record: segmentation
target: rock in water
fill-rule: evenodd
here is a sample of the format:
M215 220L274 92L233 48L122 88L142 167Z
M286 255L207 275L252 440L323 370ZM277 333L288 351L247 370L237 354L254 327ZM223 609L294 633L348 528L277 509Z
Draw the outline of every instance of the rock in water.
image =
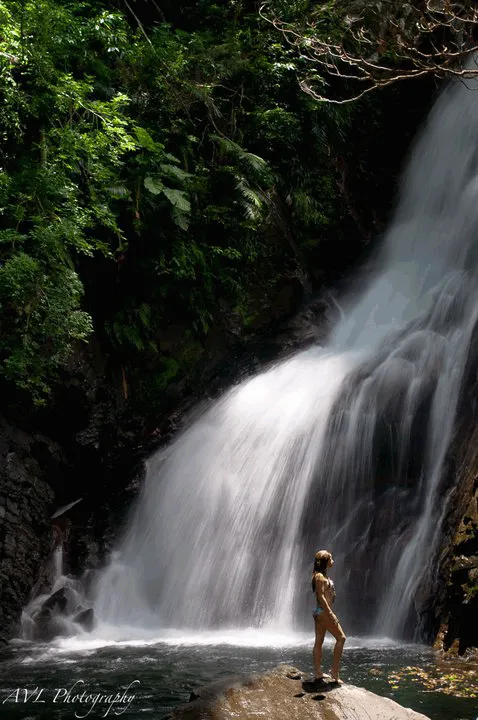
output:
M62 587L52 594L43 604L40 612L53 612L55 611L61 614L65 612L68 602L66 587Z
M73 622L78 623L85 631L90 632L94 629L95 623L94 613L93 608L89 608L81 611L73 618Z
M266 674L222 680L195 691L193 701L175 710L170 717L172 720L256 720L260 717L273 720L291 720L295 718L302 720L430 720L426 716L404 707L389 699L377 695L365 689L346 684L339 687L330 686L313 690L303 674L295 668L282 664Z

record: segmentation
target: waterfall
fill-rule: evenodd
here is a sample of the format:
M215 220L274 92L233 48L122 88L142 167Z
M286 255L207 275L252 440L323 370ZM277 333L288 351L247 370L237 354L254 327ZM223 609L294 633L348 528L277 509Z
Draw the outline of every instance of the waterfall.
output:
M444 462L451 440L470 341L478 314L478 104L477 83L454 83L440 95L417 144L402 182L401 198L364 291L344 305L344 312L325 345L308 349L231 389L172 443L149 460L146 479L125 533L97 584L96 615L109 623L146 628L282 627L295 629L311 622L310 572L315 549L330 548L336 560L333 572L338 592L338 611L346 629L404 638L417 624L417 593L433 567L434 549L445 509Z
M64 556L63 547L61 542L55 549L51 558L50 577L50 586L48 590L39 594L30 601L23 610L21 618L21 632L22 638L35 641L49 641L58 636L76 635L83 630L90 632L94 627L93 610L85 607L84 582L64 574Z

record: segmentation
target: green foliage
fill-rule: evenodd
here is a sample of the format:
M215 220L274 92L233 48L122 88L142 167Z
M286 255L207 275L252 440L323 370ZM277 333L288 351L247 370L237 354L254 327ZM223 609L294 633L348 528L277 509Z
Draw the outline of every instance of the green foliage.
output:
M82 286L77 274L71 269L58 266L55 272L42 266L40 262L23 252L19 252L6 261L0 269L0 311L2 315L2 333L0 341L0 351L5 354L2 370L6 377L13 380L21 387L30 391L37 402L41 402L46 391L53 371L66 360L73 341L86 340L92 331L91 319L88 314L78 309Z
M0 210L0 375L30 391L39 403L45 398L58 370L78 341L86 341L94 328L128 368L147 366L157 375L157 390L190 370L203 351L203 340L220 315L238 314L255 303L267 306L280 276L295 272L300 264L315 262L322 232L336 233L344 212L335 195L335 167L329 162L331 145L342 143L337 111L317 109L295 82L301 62L266 23L240 3L227 7L204 0L187 10L195 28L187 31L158 20L145 28L126 11L111 10L98 0L0 0ZM173 323L187 329L174 352L161 341L161 329Z
M78 21L76 15L84 6L78 3L64 6L50 2L5 2L0 4L0 13L4 19L1 42L1 89L9 99L0 116L0 133L4 140L1 163L2 242L0 248L0 288L2 339L0 347L0 373L30 391L39 403L47 391L56 369L65 359L77 340L86 340L92 331L92 318L79 308L83 287L75 268L81 256L112 255L116 245L124 243L124 235L118 224L113 200L123 194L117 182L128 154L136 150L137 144L130 132L132 121L124 115L129 102L125 93L113 91L106 100L99 96L91 62L76 76L69 68L80 61L82 44L105 42L105 25L114 26L114 17L103 12L95 17ZM120 17L117 24L127 26Z

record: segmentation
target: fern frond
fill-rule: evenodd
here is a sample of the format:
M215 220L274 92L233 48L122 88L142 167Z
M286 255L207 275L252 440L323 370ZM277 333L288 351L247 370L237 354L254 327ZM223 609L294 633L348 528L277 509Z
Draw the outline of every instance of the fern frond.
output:
M130 195L130 191L124 186L118 185L116 186L111 186L107 188L109 194L113 196L113 197L122 198L129 197Z
M248 220L254 221L260 219L261 213L263 206L262 198L258 191L253 189L248 183L246 178L242 176L236 176L236 189L241 199L241 207L244 217Z
M266 160L255 154L249 152L233 141L227 138L216 135L211 135L211 137L219 146L224 152L234 158L244 171L252 173L257 181L268 183L272 182L272 172Z

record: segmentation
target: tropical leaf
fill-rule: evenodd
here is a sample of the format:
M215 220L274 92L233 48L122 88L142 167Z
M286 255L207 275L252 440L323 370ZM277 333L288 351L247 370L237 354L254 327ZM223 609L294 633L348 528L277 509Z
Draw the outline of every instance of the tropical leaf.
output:
M180 161L177 157L172 154L168 152L164 154L164 158L170 161L171 162L178 164L180 163Z
M149 133L145 128L139 127L135 127L134 131L138 142L140 146L146 149L153 151L159 148Z
M249 220L256 220L260 218L261 212L263 207L263 203L260 194L249 185L246 178L238 176L236 180L236 187L241 199L241 207L245 218Z
M268 183L272 182L272 173L266 160L255 154L249 152L233 141L227 138L216 135L211 135L212 139L219 145L224 152L232 157L241 165L243 170L248 170L254 174L258 180Z
M116 186L111 186L107 188L108 191L111 196L118 198L122 198L129 197L131 194L129 190L124 186L118 185Z
M138 310L138 315L145 328L149 328L150 324L151 316L151 306L145 303L142 303Z
M160 194L164 190L164 186L160 179L156 178L152 178L151 176L147 176L144 181L144 185L146 189L154 195Z
M184 214L182 211L175 207L172 210L172 218L176 225L181 229L185 231L189 230L189 222L188 215Z
M185 191L164 187L163 186L162 191L172 205L180 211L185 214L189 214L191 211L191 205L187 197Z
M168 176L176 179L182 182L193 176L189 173L174 165L165 164L161 164L160 168L163 173Z

